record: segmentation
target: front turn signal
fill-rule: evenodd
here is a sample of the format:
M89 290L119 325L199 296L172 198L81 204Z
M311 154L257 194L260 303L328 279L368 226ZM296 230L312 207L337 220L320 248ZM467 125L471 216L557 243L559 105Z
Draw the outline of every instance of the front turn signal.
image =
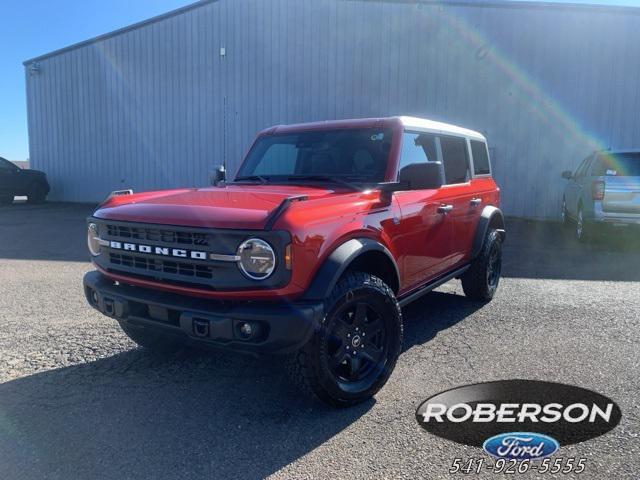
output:
M291 270L292 266L291 244L288 244L285 248L285 253L284 258L285 262L285 266L287 270Z

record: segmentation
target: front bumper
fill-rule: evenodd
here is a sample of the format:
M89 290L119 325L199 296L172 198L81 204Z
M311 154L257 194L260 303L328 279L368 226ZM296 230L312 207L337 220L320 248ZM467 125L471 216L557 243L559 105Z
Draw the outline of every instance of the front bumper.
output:
M190 297L115 283L96 270L85 274L83 281L85 296L92 307L121 323L162 332L176 337L187 344L219 347L246 352L263 353L287 353L297 350L307 342L321 321L323 313L323 303L249 302L220 302ZM240 330L243 323L250 323L253 333L248 337Z

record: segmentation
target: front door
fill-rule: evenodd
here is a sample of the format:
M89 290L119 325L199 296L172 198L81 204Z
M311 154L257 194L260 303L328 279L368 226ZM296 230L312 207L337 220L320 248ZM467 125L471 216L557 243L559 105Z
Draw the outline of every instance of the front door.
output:
M401 288L406 291L416 287L435 277L445 269L453 254L453 221L446 212L439 211L446 197L446 192L442 189L402 191L395 194L401 211L398 245L404 280ZM403 136L403 143L398 172L404 167L411 164L439 160L438 151L435 136L427 133L405 132Z
M16 173L17 167L12 163L4 159L0 158L0 193L6 194L11 193L15 190Z
M565 202L568 213L573 218L577 218L578 204L585 179L585 174L591 162L593 155L591 155L582 162L572 177L569 182L565 190Z

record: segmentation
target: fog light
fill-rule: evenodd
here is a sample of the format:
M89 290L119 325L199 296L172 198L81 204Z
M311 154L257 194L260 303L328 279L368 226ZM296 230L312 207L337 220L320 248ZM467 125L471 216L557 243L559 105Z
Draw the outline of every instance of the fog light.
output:
M244 322L240 324L240 328L239 329L240 333L243 338L248 338L252 336L253 334L253 328L251 324L246 322Z
M92 302L96 305L98 305L99 301L97 292L94 290L91 291L91 296Z

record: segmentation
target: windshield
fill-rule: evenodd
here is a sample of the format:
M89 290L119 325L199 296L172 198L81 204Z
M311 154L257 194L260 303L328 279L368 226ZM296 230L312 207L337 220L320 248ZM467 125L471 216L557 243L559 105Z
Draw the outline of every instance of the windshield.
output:
M391 146L392 130L384 129L346 129L295 133L291 134L267 136L259 138L237 174L236 181L245 180L267 182L320 181L334 179L339 182L366 183L383 182Z
M628 153L607 153L598 155L598 161L594 164L593 171L593 176L640 176L640 152L630 152Z

